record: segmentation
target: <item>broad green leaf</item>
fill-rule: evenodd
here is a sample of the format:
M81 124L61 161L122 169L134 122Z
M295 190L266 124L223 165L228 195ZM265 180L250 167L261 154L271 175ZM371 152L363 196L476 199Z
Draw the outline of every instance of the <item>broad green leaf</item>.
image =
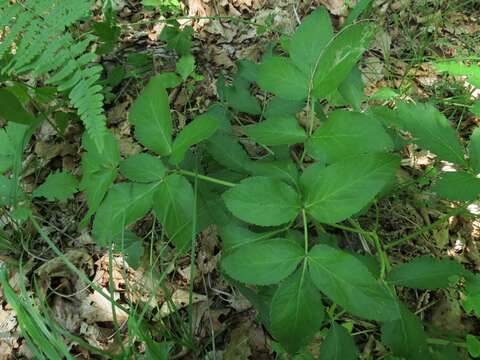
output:
M226 102L231 108L239 112L244 112L253 115L257 115L261 114L262 110L256 97L250 93L250 88L251 86L258 76L258 65L245 60L238 63L238 71L234 78L233 82L231 86L226 86L224 76L222 74L217 81L217 91L221 100Z
M82 170L83 176L80 185L80 189L84 192L88 207L88 212L82 220L80 224L81 228L85 226L91 217L97 210L111 185L112 185L118 174L117 168L120 161L120 149L117 141L110 132L106 132L104 140L104 146L101 154L96 145L89 136L84 135L83 140L83 146L86 151L82 157Z
M480 174L480 128L476 128L471 135L468 149L469 155L469 162L470 166L474 171L476 174Z
M372 201L379 192L392 182L401 160L394 155L384 154L374 154L372 155L364 155L345 159L326 167L319 164L307 168L300 180L305 192L304 205L309 215L321 223L334 223L344 220L358 212Z
M226 225L219 228L219 232L222 242L222 247L223 251L230 251L242 246L261 241L267 239L271 237L268 232L262 233L258 233L251 231L244 226L242 226L236 223L231 223Z
M229 106L233 109L240 112L244 112L253 115L259 115L261 112L261 108L256 97L251 94L248 87L234 86L228 86L224 88L225 99Z
M358 352L353 338L345 328L333 322L329 330L327 335L320 348L319 360L354 360L358 359Z
M198 233L211 225L215 225L219 228L233 223L238 223L238 220L234 218L232 214L228 211L220 194L214 191L210 191L202 188L200 181L197 185L198 192L197 207L196 229ZM224 190L224 188L220 190Z
M433 351L431 356L427 358L423 358L420 360L466 360L464 354L460 352L458 348L453 345L446 346L442 344L442 345L431 346Z
M274 97L266 106L265 110L263 115L267 118L282 116L290 115L294 115L302 110L305 106L305 101L298 101L286 100L278 97Z
M195 206L195 197L193 189L191 185L184 177L174 174L166 177L164 181L159 187L154 196L154 201L153 205L155 212L157 218L163 226L166 233L171 242L181 251L186 249L187 246L191 244L192 236L195 236L193 225Z
M466 280L464 286L464 291L463 306L465 310L468 315L474 315L478 318L480 318L480 275L478 274L474 276L470 276L466 277Z
M8 136L6 130L0 128L0 174L5 172L11 168L13 164L14 153Z
M480 356L480 339L473 335L469 334L466 337L466 342L468 351L471 356L475 358L479 358Z
M242 181L237 185L223 194L223 198L228 209L238 218L246 222L257 225L266 226L273 226L286 223L295 219L300 210L300 195L292 187L281 181L265 177L251 177Z
M167 42L167 48L174 50L181 56L191 54L192 39L193 29L191 26L186 26L180 29L178 22L174 22L174 26L165 26L160 36L160 39ZM151 1L164 2L164 0L148 0ZM177 0L173 0L173 1L177 2Z
M292 275L281 283L272 300L270 316L270 329L272 334L282 345L287 350L291 353L295 353L310 342L317 331L319 331L324 318L324 313L320 293L315 287L305 267L301 267Z
M140 266L140 260L144 253L143 239L139 237L132 232L126 230L125 233L115 239L115 250L119 251L124 254L128 265L136 269Z
M407 359L418 360L428 359L427 337L420 319L408 310L405 305L400 304L400 318L396 320L384 322L381 327L381 337L382 343L388 346L392 351L394 355Z
M161 82L163 86L167 89L172 88L174 88L182 84L182 80L176 73L172 72L164 72L157 75L156 76L156 77L160 83Z
M480 193L480 179L469 173L460 171L458 172L444 172L441 177L432 187L432 191L436 192L440 196L453 201L472 201L476 199Z
M446 160L461 165L465 165L464 151L457 134L450 123L445 116L436 109L433 105L427 104L414 104L399 103L397 106L396 116L392 119L398 127L411 133L413 137L413 141L422 147L436 154L442 160Z
M18 181L16 181L12 178L8 178L4 176L0 175L0 206L8 206L17 205L21 201L25 199L25 194L19 185Z
M245 132L245 134L257 142L264 145L291 145L303 142L307 137L305 131L298 123L297 119L293 116L282 116L265 119L267 120L252 125L246 126L241 129Z
M265 160L261 161L251 161L247 167L250 173L254 176L263 176L271 178L285 181L293 185L297 184L299 174L296 165L290 160L276 160L272 161Z
M392 150L393 146L392 141L382 126L375 117L356 112L352 112L344 110L338 110L331 113L326 122L319 127L308 141L306 145L306 150L309 155L316 159L329 163L341 160L349 156L372 153L380 153Z
M364 90L364 85L362 77L362 74L358 68L359 67L354 67L343 82L339 85L338 91L348 104L350 104L355 110L360 111L361 104L366 97Z
M78 190L78 180L74 176L67 172L56 172L49 175L43 184L42 184L33 191L33 197L44 197L51 201L65 201L73 196Z
M457 261L445 259L440 260L427 256L423 256L414 259L407 263L402 264L393 268L387 277L387 281L393 284L413 288L434 290L442 288L447 288L450 284L452 278L458 278L465 274L465 270Z
M118 142L111 132L107 132L105 135L103 152L99 152L97 147L92 139L88 136L84 135L83 138L82 145L86 152L82 157L82 168L83 174L92 174L102 170L116 168L120 162L120 150Z
M93 237L95 241L101 245L106 246L118 236L120 236L124 228L142 217L151 209L153 194L158 187L158 183L148 184L126 183L121 183L115 185L110 189L96 214L93 226Z
M234 279L248 284L259 285L267 285L277 283L292 273L303 258L304 256L304 251L297 243L284 239L271 239L242 246L233 251L226 254L222 260L222 267L226 274Z
M282 98L289 100L302 100L306 99L308 95L309 83L308 77L294 65L290 59L276 56L271 56L262 62L259 69L259 73L258 84L263 90L268 91Z
M259 65L258 64L251 61L249 60L243 59L238 61L237 61L236 65L237 65L238 70L235 76L237 79L237 77L247 81L250 83L255 83L258 77L258 69Z
M33 125L39 122L34 116L27 112L21 103L13 93L8 90L8 88L0 89L0 118L3 118L5 121L18 123L26 125Z
M372 2L372 0L359 0L354 7L350 12L344 24L343 25L344 27L350 25L356 21L360 16L360 15L368 9Z
M215 161L227 168L241 173L246 171L246 169L251 161L244 149L233 135L223 132L218 132L209 139L208 138L206 149L208 153L212 156Z
M289 46L289 53L293 63L300 69L310 78L315 71L318 60L322 52L333 36L333 29L329 15L324 7L320 7L303 20L293 36Z
M176 65L176 69L177 73L181 76L184 81L192 74L195 69L195 59L192 54L188 54L183 56L177 61Z
M345 28L331 40L322 53L317 64L316 71L313 80L313 93L315 97L320 99L324 98L335 91L346 78L367 49L374 37L375 29L373 25L369 23L358 23Z
M158 158L146 153L140 153L131 156L120 163L120 170L123 176L124 176L131 181L145 183L160 181L165 176L165 167L162 161Z
M454 76L467 76L468 80L471 84L477 88L480 88L480 67L476 65L471 65L469 66L459 62L453 61L447 61L443 62L439 62L435 64L438 71L442 72L446 72Z
M170 156L170 162L173 164L179 164L183 159L188 149L192 146L210 137L216 132L220 125L220 121L215 117L206 114L196 118L186 126L182 130L175 139L173 143L172 152Z
M311 277L315 285L333 301L344 308L347 311L353 314L367 319L380 321L393 320L399 317L397 302L388 289L373 277L368 269L357 259L353 256L343 251L324 245L317 245L311 249L307 257Z
M396 91L387 87L382 87L373 94L370 97L370 99L387 101L390 100L394 99L400 96Z
M129 120L135 127L135 136L143 145L161 155L166 155L170 154L171 150L172 121L169 106L169 100L163 79L158 76L154 76L150 81L138 98L135 100L129 113Z
M1 152L0 156L3 155L6 157L5 161L10 163L8 166L9 170L11 168L13 174L19 177L21 176L22 167L22 163L23 153L27 146L31 137L35 131L37 127L35 126L29 126L14 122L8 122L8 123L5 129L6 135L8 139L7 145L8 143L9 149L5 153ZM0 148L3 150L3 144Z
M480 100L476 100L474 104L471 106L470 110L474 115L479 116L480 116Z

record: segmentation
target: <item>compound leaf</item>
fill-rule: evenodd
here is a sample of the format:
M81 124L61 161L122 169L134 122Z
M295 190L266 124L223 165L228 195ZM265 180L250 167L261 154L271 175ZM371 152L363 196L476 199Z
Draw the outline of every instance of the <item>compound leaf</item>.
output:
M195 58L190 54L188 54L183 56L177 61L176 65L176 69L177 73L181 76L184 81L192 74L195 69Z
M399 103L394 119L394 123L402 129L411 133L413 137L413 141L422 147L435 153L440 159L445 160L461 165L465 165L464 151L456 132L446 117L430 104L411 104Z
M467 277L464 285L464 293L463 306L465 310L468 315L474 315L478 318L480 318L480 275L476 275Z
M288 49L293 63L309 77L313 75L319 58L322 52L333 36L333 29L329 15L324 7L320 7L306 18L302 22L293 36Z
M344 220L362 209L388 184L393 180L400 161L398 157L388 154L373 154L347 158L324 168L321 164L314 165L307 169L299 180L305 191L305 208L309 214L319 222L328 223L334 223Z
M162 161L158 158L145 153L140 153L131 156L120 163L120 171L126 178L132 181L137 182L145 183L159 181L165 176L165 167Z
M17 205L21 201L25 199L25 195L18 182L13 178L8 178L4 176L0 175L0 206Z
M468 149L469 153L469 160L470 166L474 171L476 174L480 174L480 128L476 128L473 132L470 138L469 147Z
M331 163L345 158L349 156L371 153L376 153L389 151L394 147L391 139L385 131L383 127L376 118L361 113L342 110L338 110L331 113L326 122L322 124L308 141L306 145L306 150L308 154L316 159Z
M326 245L317 245L311 249L307 257L310 274L315 285L333 301L352 314L368 319L382 321L397 319L399 316L397 303L386 287L382 285L373 277L368 269L356 258L352 255Z
M168 237L179 250L184 250L191 242L194 235L193 222L195 207L195 196L191 184L182 176L174 174L166 177L164 181L159 187L154 196L154 202L153 207L157 218L163 226Z
M4 173L12 167L14 160L14 151L8 135L6 130L0 128L0 173Z
M369 23L359 23L344 28L340 33L336 35L323 51L317 64L313 80L313 94L320 99L324 98L336 90L349 74L368 47L374 37L374 26Z
M107 131L104 136L103 144L104 144L102 152L99 152L95 142L88 136L83 136L83 146L86 151L82 157L82 170L83 176L80 184L80 188L84 193L89 208L87 213L81 222L80 227L84 227L92 215L95 213L118 174L118 165L120 161L120 151L118 143L112 134Z
M305 267L301 267L292 275L281 283L272 299L270 315L270 329L272 334L279 340L283 347L291 353L294 353L310 342L316 332L320 329L324 316L323 306L319 292L315 287Z
M382 336L381 334L382 343L388 346L396 356L402 357L406 359L419 360L428 359L427 338L421 321L416 315L412 313L402 304L400 304L400 317L396 320L384 322L381 327Z
M14 122L26 125L33 125L38 123L37 119L28 112L25 109L22 104L14 94L7 89L9 88L0 89L0 118L2 118L8 122Z
M476 199L480 193L480 179L470 173L460 171L456 172L445 172L439 180L432 186L432 190L440 196L453 201L472 201Z
M212 136L220 126L220 122L216 117L208 115L203 115L196 118L186 126L182 130L175 139L173 143L172 152L170 156L170 162L175 165L180 163L183 159L190 146L194 145Z
M297 243L284 239L276 238L244 245L225 255L222 260L222 265L223 269L227 275L234 279L248 284L259 285L267 285L277 283L292 273L300 262L304 257L304 251Z
M96 214L93 226L93 235L96 242L102 245L108 245L110 241L114 241L116 236L120 235L124 228L144 216L151 208L153 195L158 186L158 183L148 184L126 183L121 183L115 185L110 189Z
M293 116L282 116L278 117L267 118L266 120L253 125L245 126L242 128L245 134L260 144L273 146L274 145L291 145L303 142L307 136L303 128L298 123L297 119Z
M56 172L49 175L44 183L34 190L33 195L35 197L44 197L51 201L65 201L73 196L78 190L78 180L74 176L67 172Z
M261 88L287 100L302 100L306 99L308 95L309 83L308 77L294 65L290 59L276 56L271 56L262 62L259 68L259 74L258 83Z
M223 198L228 209L238 218L252 224L264 226L273 226L286 223L294 219L300 210L300 195L290 186L279 180L261 176L247 178L234 187L223 194Z
M362 101L366 98L363 80L362 78L362 74L358 67L354 67L346 78L340 85L338 89L340 94L347 103L351 105L354 109L358 111L360 110Z
M387 277L387 281L393 284L413 288L434 290L448 287L452 278L464 275L466 271L458 262L446 259L438 259L428 256L422 256L414 259L407 263L394 267Z
M327 336L322 344L320 349L319 360L354 360L358 359L358 352L353 338L345 328L333 322L328 332Z
M468 334L466 338L467 349L470 355L474 358L479 358L480 356L480 339L478 338L474 335Z
M228 133L222 132L219 131L209 139L208 138L206 149L208 153L212 156L215 161L229 169L236 171L240 173L245 172L251 161L241 144L238 142L236 137Z
M155 76L149 82L143 91L133 104L129 114L129 120L135 127L135 135L142 144L151 150L161 155L168 155L172 151L171 147L172 121L169 106L169 99L165 87L164 81L160 76Z
M279 97L273 97L266 106L264 111L264 115L266 118L282 116L289 115L294 115L299 112L303 109L305 105L305 101L298 101L286 100Z

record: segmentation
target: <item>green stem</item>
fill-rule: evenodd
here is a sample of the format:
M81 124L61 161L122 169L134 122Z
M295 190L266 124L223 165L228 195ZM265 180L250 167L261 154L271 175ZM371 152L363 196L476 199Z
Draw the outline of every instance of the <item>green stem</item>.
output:
M305 256L309 255L308 254L308 225L306 213L305 209L302 209L302 213L304 232L304 244Z
M315 117L315 109L316 99L317 98L313 97L311 99L311 108L310 110L308 135L311 136L313 132L314 123Z
M453 345L458 347L467 348L467 344L464 342L453 341L441 339L433 338L428 338L427 341L430 344L447 346L449 345Z
M432 230L441 225L446 221L452 216L458 215L463 213L467 210L463 207L459 207L452 210L434 222L428 225L423 227L417 231L398 240L392 242L385 245L385 249L389 249L395 247L411 240L419 236Z
M380 279L384 279L385 275L388 265L389 264L388 259L382 247L382 245L376 233L372 233L371 237L374 241L375 246L380 262Z
M204 175L189 171L180 169L175 171L176 173L192 177L209 182L221 185L228 187L234 187L237 185L234 183L214 178Z

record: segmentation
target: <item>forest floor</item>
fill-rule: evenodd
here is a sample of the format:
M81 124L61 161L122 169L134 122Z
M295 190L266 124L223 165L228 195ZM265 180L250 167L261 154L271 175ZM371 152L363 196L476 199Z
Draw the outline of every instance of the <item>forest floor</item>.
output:
M159 274L141 266L136 269L127 265L120 254L110 254L94 244L87 229L80 231L77 225L86 209L84 199L78 195L74 201L54 205L42 200L35 200L35 210L44 220L44 230L69 259L86 273L92 281L105 290L114 287L113 296L121 302L128 297L150 303L145 317L159 330L155 337L166 339L174 349L175 359L274 359L275 345L267 332L256 320L256 312L244 297L220 277L217 232L212 227L199 235L195 257L196 269L192 276L190 255L178 258L169 253L163 255L160 268L164 269L159 283ZM439 74L431 63L447 59L480 59L480 10L474 1L422 0L375 0L364 18L372 19L379 27L375 41L360 63L368 96L384 88L394 89L401 95L429 100L436 104L467 140L479 120L468 112L463 104L470 93L463 80ZM332 0L190 0L178 7L172 2L178 22L194 27L192 52L197 64L196 72L204 78L197 83L183 86L172 93L170 98L179 128L217 99L216 82L221 73L229 81L239 59L248 59L258 62L273 42L281 39L281 34L291 34L303 18L321 4L326 6L338 27L345 21L356 1ZM24 231L15 254L0 255L4 263L22 263L21 271L11 273L10 284L18 289L24 286L26 297L49 293L48 312L54 320L77 338L64 337L71 351L80 359L104 358L79 343L112 352L119 351L118 337L142 351L142 342L127 342L126 322L138 321L119 308L113 313L109 302L68 271L63 263L40 238L33 227ZM119 141L122 157L142 151L134 139L127 118L128 109L143 87L142 75L175 69L175 53L166 50L160 35L166 20L160 12L146 9L136 0L115 0L117 19L121 29L120 42L113 54L103 56L101 60L108 73L119 65L141 74L137 79L123 81L115 86L115 95L107 107L108 125ZM401 190L378 203L377 210L368 212L359 219L364 226L376 221L384 243L392 243L441 218L449 204L439 202L422 190L422 184L427 184L435 160L433 155L410 146L405 148L401 174L406 184ZM480 220L466 220L458 216L452 216L441 225L389 250L391 262L399 263L422 254L454 257L470 269L480 271ZM25 183L33 188L52 170L63 169L79 175L81 126L71 126L63 139L46 123L35 136L26 158L33 165ZM460 307L461 295L457 293L405 290L400 296L432 330L439 329L457 334L480 333L480 323L464 317ZM7 304L0 290L0 359L35 358L19 331L15 311ZM384 350L377 331L366 325L356 341L364 359L377 359ZM155 227L153 218L148 216L136 225L136 231L148 237ZM339 230L337 234L346 239L346 245L355 250L362 242ZM318 353L320 335L311 347L312 353ZM193 284L193 304L189 305L191 281ZM172 313L169 305L172 301L179 310ZM114 320L120 324L119 330L113 325ZM154 295L144 289L155 289ZM140 55L135 61L130 54Z

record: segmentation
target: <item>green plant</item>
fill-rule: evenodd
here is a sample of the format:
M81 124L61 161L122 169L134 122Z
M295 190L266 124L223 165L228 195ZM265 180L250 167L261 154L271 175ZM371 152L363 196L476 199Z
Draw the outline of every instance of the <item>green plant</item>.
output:
M272 334L288 352L295 353L306 345L320 328L332 324L322 351L324 358L355 358L356 350L349 334L336 324L338 306L357 317L382 322L382 339L395 355L410 358L435 357L435 351L429 344L421 322L396 298L394 285L423 289L440 289L472 276L454 261L420 258L397 267L390 265L383 243L374 230L361 230L356 224L350 231L363 233L376 249L380 271L374 271L355 255L345 251L332 242L324 230L348 219L355 225L354 216L365 209L393 186L400 159L392 154L397 128L411 133L416 144L459 166L459 172L443 174L431 189L447 199L465 201L475 199L479 193L478 180L472 172L480 156L476 146L477 136L472 137L468 162L462 145L445 117L432 106L398 101L395 110L376 106L362 112L343 109L323 115L319 99L341 99L359 110L363 105L361 80L353 90L348 84L356 72L355 65L373 38L373 27L367 23L353 24L334 36L328 15L320 8L304 21L289 43L287 56L268 55L260 65L243 62L231 88L219 83L220 94L225 106L255 115L262 115L261 108L249 93L250 85L255 82L264 90L276 95L263 111L266 120L241 128L247 136L268 151L257 160L251 159L233 134L226 109L217 105L190 123L172 141L172 124L163 74L152 79L132 107L128 118L135 127L135 137L149 150L167 159L168 166L157 157L146 153L120 162L120 172L131 182L114 184L98 208L93 226L94 238L101 244L110 244L125 227L143 216L152 208L170 240L180 251L191 245L191 238L211 222L219 226L224 245L222 267L226 275L235 281L256 286L277 287L263 317ZM294 114L306 105L309 114L306 129L299 125ZM118 153L112 149L109 157L117 159L111 164L118 165ZM86 160L96 149L87 145ZM452 192L461 181L462 192ZM328 345L335 341L341 342L341 346ZM194 151L188 149L203 141ZM298 157L290 157L302 148ZM299 226L303 233L294 232Z
M0 58L4 63L1 73L10 76L22 76L29 75L35 78L49 76L45 83L55 85L58 91L67 93L71 105L75 107L89 134L101 150L103 146L102 140L106 131L106 119L103 113L103 98L101 86L97 83L102 70L100 65L92 64L97 56L88 48L97 38L90 34L78 34L75 29L70 30L71 25L88 16L92 2L88 0L84 0L72 2L68 1L31 0L19 2L2 1L0 5L0 30L3 34L3 39L0 45Z
M109 248L127 248L124 230L152 210L168 241L180 255L188 250L195 256L195 236L211 224L217 225L222 243L222 270L227 280L238 288L258 310L260 320L279 343L277 353L307 354L306 347L319 331L325 338L320 350L320 359L356 359L358 355L352 326L358 322L379 322L382 341L391 359L442 359L445 353L459 356L453 344L478 351L477 338L431 339L421 320L396 296L396 287L435 290L458 287L466 292L465 310L478 313L478 277L453 260L422 257L394 266L389 259L388 250L432 229L449 216L395 242L387 243L377 234L378 223L365 230L357 219L397 187L396 174L400 167L398 145L408 141L435 154L439 160L454 163L457 171L441 174L429 190L448 200L461 202L454 212L465 214L465 203L476 199L480 190L480 138L476 130L472 136L467 151L446 117L431 104L410 103L396 96L394 106L371 106L364 95L362 77L356 65L374 38L375 28L370 22L360 22L347 26L335 34L328 14L322 7L308 16L281 50L265 55L260 65L241 60L231 85L220 78L217 85L220 101L176 133L167 91L195 77L189 42L190 27L183 33L175 26L167 27L162 37L181 57L177 65L178 74L164 73L153 76L130 108L128 120L134 127L134 137L146 148L143 152L122 160L117 139L108 131L83 138L82 179L78 185L72 176L65 173L53 173L32 195L65 201L79 189L84 192L88 210L80 225L85 228L93 217L92 235L97 244ZM333 232L339 229L359 235L375 250L375 257L346 250ZM6 155L0 158L3 173L13 168L25 146L25 135L21 135L16 151L1 148ZM0 198L6 205L15 206L11 199L12 178L2 177ZM10 123L0 137L16 140L16 127L27 134L29 128ZM132 322L132 334L149 339L136 317ZM257 84L268 100L264 105L251 93ZM238 115L242 135L238 136L231 124L232 114ZM259 118L253 125L242 123L242 112ZM144 251L141 240L135 239L133 254ZM169 350L169 343L151 345L161 353ZM344 315L352 319L350 325L341 323ZM296 115L302 112L307 113L302 124ZM254 144L248 153L242 143Z

